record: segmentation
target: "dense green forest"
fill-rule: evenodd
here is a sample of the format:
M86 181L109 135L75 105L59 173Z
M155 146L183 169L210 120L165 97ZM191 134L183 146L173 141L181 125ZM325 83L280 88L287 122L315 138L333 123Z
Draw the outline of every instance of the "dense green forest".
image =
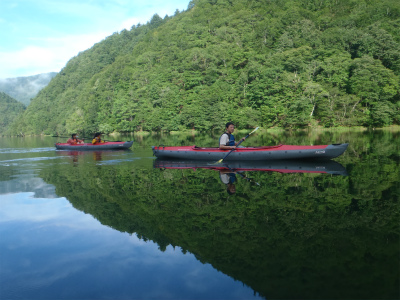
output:
M22 103L26 106L28 106L32 98L36 96L41 89L48 85L51 79L56 76L57 72L49 72L51 73L46 73L30 76L1 79L0 80L0 92L4 92Z
M127 30L112 35L71 59L65 67L31 103L21 119L11 127L10 133L41 134L89 133L94 131L121 132L195 129L200 130L221 130L226 121L234 121L239 128L249 128L254 126L296 128L310 126L383 126L400 123L400 2L396 0L371 1L367 0L191 0L186 11L177 11L173 17L154 15L146 25L139 24Z
M99 162L108 154L81 153L70 154L70 162L50 166L42 170L39 175L47 182L55 185L57 195L66 197L75 208L92 215L103 224L123 232L134 234L145 241L151 240L157 243L162 252L169 245L180 247L184 253L190 250L202 263L209 263L216 269L249 286L267 299L397 299L399 295L399 251L399 199L400 195L399 132L371 132L357 133L352 132L341 134L324 132L317 136L312 137L314 143L340 139L353 141L348 150L338 161L346 167L350 176L333 176L325 174L283 174L276 172L245 172L247 176L260 184L260 187L238 177L236 194L229 197L217 171L197 169L171 170L150 169L140 160L111 164L92 164L93 159ZM150 137L142 144L157 144L154 138ZM279 136L280 140L299 139L297 134L293 137ZM176 137L176 144L187 142ZM303 133L303 139L312 138Z
M8 127L16 118L19 115L25 110L25 106L5 93L1 92L0 93L0 135L1 135L6 131Z

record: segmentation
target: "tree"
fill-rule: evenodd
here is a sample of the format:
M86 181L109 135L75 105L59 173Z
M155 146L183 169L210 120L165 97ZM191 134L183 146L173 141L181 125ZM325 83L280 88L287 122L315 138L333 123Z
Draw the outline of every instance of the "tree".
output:
M389 104L390 103L394 104L399 101L400 85L399 77L395 75L393 71L387 69L383 66L381 61L368 56L363 56L362 58L354 60L351 67L350 88L351 92L359 97L359 102L364 108L366 113L370 114L370 119L368 125L381 126L389 124L393 121L393 112L390 111L396 107ZM373 112L378 112L378 116L374 116ZM356 103L352 110L354 111L358 103Z
M310 117L312 117L314 113L316 107L318 103L329 96L329 95L323 88L320 84L313 82L309 82L305 84L304 89L304 94L305 96L311 104L312 105L312 109L310 113Z

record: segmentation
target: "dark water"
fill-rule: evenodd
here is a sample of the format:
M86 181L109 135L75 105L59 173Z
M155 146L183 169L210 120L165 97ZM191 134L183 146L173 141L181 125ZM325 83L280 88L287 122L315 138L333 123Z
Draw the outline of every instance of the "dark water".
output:
M132 151L86 152L55 151L53 144L59 139L47 137L0 138L0 299L400 299L399 266L400 132L386 130L358 132L263 132L252 137L252 145L350 143L348 150L333 162L304 163L297 162L268 166L260 162L257 171L231 169L221 173L219 169L186 165L169 165L152 157L151 145L186 145L213 146L218 136L190 135L135 136ZM237 192L230 195L221 179L229 175ZM133 137L116 137L129 140Z

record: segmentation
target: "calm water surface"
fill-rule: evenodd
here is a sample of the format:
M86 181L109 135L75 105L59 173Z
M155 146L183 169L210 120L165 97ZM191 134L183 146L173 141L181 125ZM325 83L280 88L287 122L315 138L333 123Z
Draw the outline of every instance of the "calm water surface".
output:
M399 262L400 133L387 131L357 132L264 132L252 137L252 145L351 143L344 155L330 162L306 163L302 162L260 163L255 170L241 170L234 164L221 173L219 169L155 160L150 145L187 145L212 146L219 137L207 135L135 136L132 151L84 152L56 151L52 144L63 139L46 137L0 138L0 299L395 299L399 299ZM225 176L233 182L236 192L228 194Z

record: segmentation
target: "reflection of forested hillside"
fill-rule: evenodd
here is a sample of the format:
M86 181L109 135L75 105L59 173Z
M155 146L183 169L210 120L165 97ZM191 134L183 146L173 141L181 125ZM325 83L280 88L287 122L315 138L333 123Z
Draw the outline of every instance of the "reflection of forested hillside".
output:
M108 37L70 60L63 70L32 101L20 122L14 124L13 131L26 133L105 132L122 132L194 129L205 130L220 128L229 119L241 128L264 126L301 127L318 124L326 127L341 126L381 126L400 123L399 93L400 57L400 5L398 0L366 1L318 0L191 0L187 10L164 18L156 15L145 25L139 24Z
M11 180L14 175L14 170L6 165L2 164L1 166L0 164L0 181L7 181Z
M57 195L67 197L74 207L92 215L103 224L123 232L136 233L139 237L157 242L161 251L170 244L195 254L200 261L212 264L215 268L248 285L266 298L295 298L356 299L367 298L392 299L398 297L399 261L398 253L399 233L398 200L400 196L399 136L394 134L375 135L375 139L369 138L367 134L358 141L354 141L350 153L341 159L349 172L349 177L324 175L265 173L248 174L262 186L256 187L243 180L238 179L236 196L228 196L215 171L207 170L168 170L150 169L130 163L118 166L85 164L58 165L42 171L41 176L47 183L55 184Z

